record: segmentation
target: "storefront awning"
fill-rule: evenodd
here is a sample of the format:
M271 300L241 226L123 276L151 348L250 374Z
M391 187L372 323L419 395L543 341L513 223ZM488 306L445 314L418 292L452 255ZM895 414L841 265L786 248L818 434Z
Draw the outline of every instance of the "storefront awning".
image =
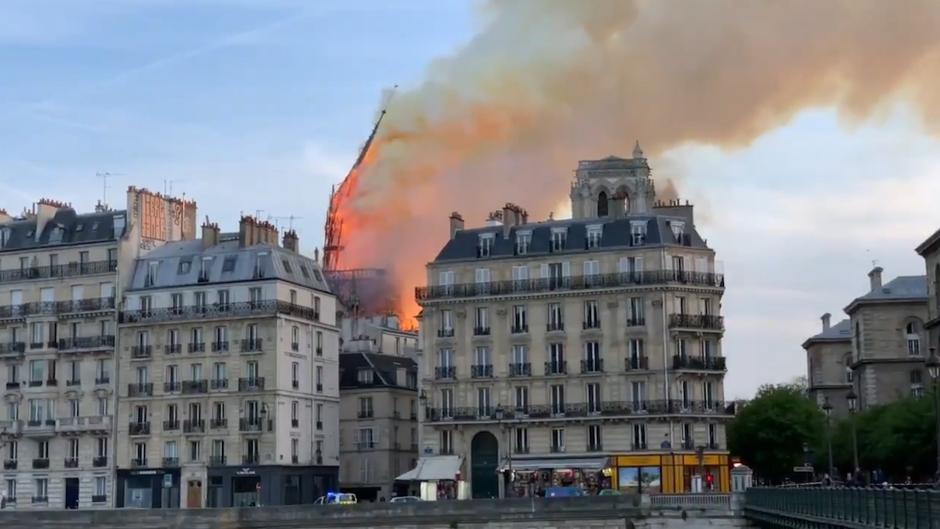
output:
M462 458L458 456L432 456L420 458L415 468L397 477L395 481L428 481L455 480L462 463Z
M549 458L527 459L518 459L514 458L511 462L507 460L503 460L503 467L521 471L550 470L566 469L587 470L601 470L607 467L609 462L608 457L570 457L568 458Z

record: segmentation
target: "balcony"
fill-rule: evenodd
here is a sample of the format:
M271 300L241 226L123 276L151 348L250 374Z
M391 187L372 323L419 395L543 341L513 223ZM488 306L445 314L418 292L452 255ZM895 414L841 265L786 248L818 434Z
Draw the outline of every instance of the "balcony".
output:
M163 431L172 431L179 430L180 426L180 422L177 418L177 420L167 420L163 421Z
M43 381L41 380L29 380L28 382L28 386L31 387L38 387L42 386Z
M299 343L297 342L292 342L291 345L291 351L296 352L300 351L299 350Z
M299 380L292 380L291 383L292 389L296 389L295 390L299 389Z
M32 350L39 350L44 348L44 343L42 342L30 342L29 347Z
M50 464L48 458L34 458L32 461L32 469L48 469Z
M209 466L225 466L227 460L226 456L220 455L212 455L209 459Z
M684 403L680 400L638 401L615 401L574 403L550 405L531 405L503 410L503 420L519 420L526 419L539 420L554 417L576 417L599 416L609 417L675 415L697 414L722 415L727 413L722 401L689 401ZM431 422L456 422L495 421L491 409L481 410L477 407L426 408L426 421Z
M182 350L182 343L177 343L175 344L169 344L164 347L165 354L170 355L177 354L181 354Z
M679 369L722 372L726 370L726 357L709 357L693 356L673 355L673 369Z
M648 357L644 356L633 356L625 358L625 371L645 370L649 370L649 366Z
M590 452L598 452L603 451L603 447L601 443L597 442L599 443L589 443L587 447L587 451Z
M598 374L603 372L603 366L604 362L602 358L595 358L597 357L581 360L581 374Z
M32 437L46 437L54 435L55 431L56 420L52 419L31 419L26 421L22 431L24 435Z
M178 468L180 465L180 461L178 457L162 457L162 468Z
M315 352L316 356L320 357L323 356L323 348L321 347L316 347Z
M645 318L641 317L631 317L626 320L626 327L643 327L646 325Z
M148 397L153 395L153 383L132 383L128 385L128 397L142 397L146 396Z
M262 420L259 418L241 418L239 421L239 431L244 432L261 432L263 428L262 427Z
M319 383L318 382L315 386L315 392L320 393L322 393L323 389L323 384Z
M260 391L264 390L265 385L265 381L263 377L256 377L252 378L251 377L247 378L238 378L238 391Z
M48 497L46 496L32 496L30 501L34 504L47 504L48 502Z
M101 375L103 376L96 377L95 382L96 385L105 385L110 384L110 379L109 375Z
M212 342L211 347L212 352L229 352L229 341L215 341L217 342Z
M645 442L634 441L631 446L631 450L636 451L647 450L649 445Z
M65 458L64 461L64 468L78 468L79 461L78 458Z
M546 332L564 332L565 328L564 327L564 323L561 321L553 321L555 322L550 322L546 324Z
M0 283L39 279L60 278L111 273L117 271L117 261L106 261L83 262L85 263L74 262L56 265L27 267L18 269L0 271Z
M129 425L129 435L150 435L150 422L130 422Z
M85 432L96 433L109 433L112 428L112 416L103 416L97 415L95 416L75 417L61 418L56 421L56 431L60 433L81 433Z
M318 431L322 431L323 429L323 422L321 421L316 421L315 425L315 429Z
M373 441L360 441L356 443L356 449L361 451L364 450L370 450L376 448L376 443Z
M14 342L10 343L0 343L0 356L9 355L14 356L18 356L24 354L26 349L26 343L22 342Z
M60 339L58 345L58 349L63 352L75 350L92 349L109 349L114 347L115 339L114 335L101 335L103 336L85 337L77 337Z
M257 465L259 461L259 457L258 454L250 454L242 456L242 465Z
M691 329L716 331L720 332L724 330L723 317L711 315L671 314L669 321L669 327L675 329Z
M208 392L208 380L203 379L201 380L197 380L183 381L182 386L182 394L200 394Z
M8 460L4 460L3 467L4 470L16 470L17 468L17 460L13 459L6 459Z
M57 379L53 378L48 378L46 381L46 385L50 387L54 387L58 385L58 383Z
M299 420L297 419L291 419L291 427L294 428L298 428L299 426Z
M7 382L6 385L6 389L10 390L13 389L19 389L20 387L20 383L18 382Z
M490 363L485 365L471 365L471 378L492 378L493 374L493 367Z
M583 322L582 325L582 330L591 330L600 329L600 320L596 318L591 319Z
M211 379L210 382L210 389L215 390L228 389L228 379Z
M80 379L68 379L70 380L66 380L66 386L69 387L75 386L79 386L82 384L81 383Z
M92 495L92 503L103 503L107 502L107 495Z
M678 283L719 288L724 288L724 278L722 274L665 270L649 270L651 271L585 275L560 278L536 278L525 280L508 280L487 282L429 286L415 288L415 295L418 302L490 296L500 296L566 290L570 291L615 288L639 285L650 285L672 283Z
M92 312L110 310L115 308L115 297L107 297L103 298L93 298L78 300L56 302L56 312L60 314L64 314L80 312Z
M438 329L437 332L437 336L440 338L445 338L454 337L455 333L454 329L452 328L448 328L444 329Z
M183 424L183 431L188 434L193 433L205 433L205 421L200 419L201 420L185 420Z
M46 347L50 349L57 349L58 347L58 341L56 340L51 340L46 342Z
M93 467L98 467L98 468L107 466L107 457L105 456L97 456L93 458Z
M511 334L525 334L529 332L528 324L513 324L510 328Z
M216 429L227 428L228 424L227 419L221 418L215 418L210 420L210 429Z
M490 327L486 326L488 327L474 327L473 331L473 335L476 336L486 336L490 335Z
M371 418L374 416L373 411L372 409L360 409L358 412L357 417L360 418Z
M525 362L527 363L509 363L509 377L526 377L531 376L531 363Z
M261 352L263 344L262 339L258 338L259 339L243 339L241 342L241 352Z
M447 366L445 367L435 367L435 379L439 380L444 379L456 379L456 368L453 366Z
M147 467L147 459L145 458L134 458L130 460L130 463L132 468L140 468Z
M173 321L200 320L208 320L222 318L228 319L241 317L264 316L279 314L284 314L311 321L317 321L315 311L307 307L277 300L259 300L254 301L220 304L180 306L146 310L126 311L121 312L119 316L119 322L125 324Z
M559 375L563 375L567 374L567 361L549 361L544 363L544 371L546 376Z
M181 381L173 381L171 382L164 382L164 392L166 393L179 392L181 388Z
M563 445L552 444L550 448L551 453L564 453L566 450L565 446Z
M137 359L141 359L150 358L152 355L152 345L135 345L131 347L131 354L132 358Z
M189 343L187 349L189 353L205 353L205 342L192 342L194 343Z

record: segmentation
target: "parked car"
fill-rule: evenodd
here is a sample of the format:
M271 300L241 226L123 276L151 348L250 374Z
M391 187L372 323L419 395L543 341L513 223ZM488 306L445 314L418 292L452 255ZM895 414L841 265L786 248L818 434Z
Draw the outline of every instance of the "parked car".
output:
M313 503L320 505L327 504L357 504L358 502L356 495L352 493L333 493L332 492L320 497Z
M415 496L400 496L394 497L390 500L390 503L412 503L419 502L422 500Z
M562 497L567 497L584 496L584 492L579 487L553 487L545 489L545 498Z

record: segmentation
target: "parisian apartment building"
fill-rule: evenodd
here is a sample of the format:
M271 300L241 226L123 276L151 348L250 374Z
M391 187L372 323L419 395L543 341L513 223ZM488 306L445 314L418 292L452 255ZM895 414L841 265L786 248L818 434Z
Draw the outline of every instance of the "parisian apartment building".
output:
M168 241L192 236L196 204L132 188L128 189L126 209L114 210L100 203L93 212L78 212L67 204L44 198L17 216L0 210L0 377L4 408L0 412L0 490L9 509L109 508L114 502L114 455L117 311L126 273L137 256Z
M344 337L340 363L340 436L341 458L340 486L343 491L355 493L360 501L379 501L397 496L410 495L414 490L409 482L396 482L396 478L415 466L418 455L418 367L414 357L417 346L417 333L401 329L395 317L360 317L355 321L343 320Z
M693 206L676 200L658 201L648 162L638 144L631 158L612 157L578 162L570 192L573 219L530 222L526 211L512 203L491 214L485 225L468 229L459 213L451 215L449 239L427 268L428 286L416 290L421 309L421 400L425 410L420 438L422 458L454 454L463 458L454 473L469 484L473 498L512 495L540 480L555 484L577 472L577 483L588 488L644 486L669 492L691 490L693 475L705 473L714 489L728 490L725 426L730 417L723 402L726 365L722 350L724 278L714 254L694 225Z
M917 253L924 259L926 268L927 298L927 320L924 325L927 332L928 345L927 350L929 354L940 354L940 230L935 232L916 248Z
M804 341L803 347L806 352L808 391L821 407L828 403L834 414L843 415L850 411L848 396L854 393L856 410L887 403L909 396L922 396L929 382L925 364L929 354L929 333L928 279L925 275L899 276L884 282L882 267L876 266L868 274L868 291L855 298L844 308L845 318L833 326L829 314L822 315L822 331Z
M114 454L116 465L115 506L120 507L157 508L176 507L241 507L309 503L337 487L339 462L339 333L336 302L316 261L299 254L297 233L286 230L279 244L276 227L251 217L241 217L237 232L225 233L207 220L198 239L167 243L138 258L129 269L130 282L125 291L118 329L117 366L113 386L118 398Z

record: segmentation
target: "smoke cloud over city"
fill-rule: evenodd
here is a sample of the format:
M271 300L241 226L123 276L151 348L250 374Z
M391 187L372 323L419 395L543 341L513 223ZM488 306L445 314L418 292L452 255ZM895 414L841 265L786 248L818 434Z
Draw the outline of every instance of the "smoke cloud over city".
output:
M875 115L894 101L904 98L920 110L928 131L940 130L940 35L940 2L907 1L902 9L874 0L750 2L728 0L664 1L597 0L592 2L517 0L483 5L479 34L456 53L433 62L420 86L396 92L369 155L347 184L336 212L343 222L343 267L385 267L397 278L406 318L415 315L412 288L425 282L423 265L434 257L447 236L447 215L458 210L472 227L483 222L487 213L510 200L526 208L534 219L545 218L564 202L577 160L615 155L628 156L638 138L650 159L660 193L674 186L681 198L682 174L656 174L656 156L666 150L690 142L740 148L808 107L835 106L848 123Z

